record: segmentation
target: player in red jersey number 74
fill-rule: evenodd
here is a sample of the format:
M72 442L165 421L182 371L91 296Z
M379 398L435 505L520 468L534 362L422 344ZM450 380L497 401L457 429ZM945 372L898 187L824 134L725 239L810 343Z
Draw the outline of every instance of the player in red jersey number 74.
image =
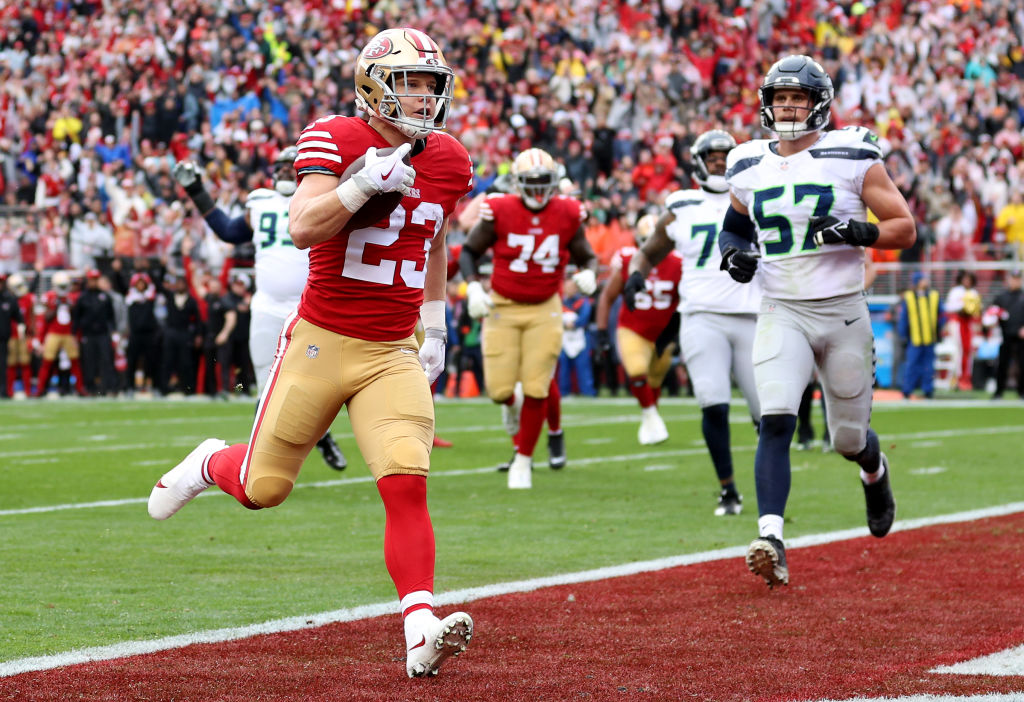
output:
M562 346L562 310L560 288L569 258L580 268L573 278L579 290L587 296L596 290L597 259L584 234L585 208L577 199L556 194L561 169L551 156L541 149L531 148L516 156L511 170L516 192L491 194L480 206L480 218L469 233L460 256L460 269L467 282L467 303L469 314L475 318L488 316L483 325L482 343L485 384L488 396L508 414L515 399L515 385L521 382L523 395L517 450L508 470L508 488L531 488L532 455L545 417L545 403ZM480 258L490 247L494 259L489 295L478 280Z
M454 76L437 44L422 31L406 28L381 31L362 49L354 71L357 105L369 118L328 115L309 124L300 135L295 167L299 183L289 206L289 235L298 249L309 248L309 274L297 310L286 320L248 444L227 445L218 439L208 439L158 482L149 499L150 516L165 520L214 482L249 509L275 507L288 497L304 460L343 406L347 406L356 442L380 492L386 513L384 542L385 562L401 602L407 652L406 671L410 678L435 674L443 661L464 650L472 635L473 620L461 611L440 619L433 614L434 534L427 508L426 490L434 428L434 411L429 387L444 365L445 341L446 232L449 218L472 184L472 166L464 146L442 131L450 109ZM371 226L355 230L347 223L369 198L384 191L404 194L394 211ZM365 154L365 166L342 182L346 168ZM420 318L426 333L418 352L414 331ZM377 150L398 147L384 157ZM411 167L402 161L411 154Z

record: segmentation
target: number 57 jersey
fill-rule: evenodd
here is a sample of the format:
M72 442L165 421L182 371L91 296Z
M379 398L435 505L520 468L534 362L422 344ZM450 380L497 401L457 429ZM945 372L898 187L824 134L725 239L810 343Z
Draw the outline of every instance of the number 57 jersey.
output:
M680 290L682 313L707 312L730 314L757 314L762 294L760 273L748 284L736 283L727 272L720 270L721 257L718 242L723 220L730 203L729 194L709 192L702 189L676 191L667 197L665 207L675 218L665 227L669 236L676 243L676 250L683 256L683 275Z
M424 148L411 158L417 174L411 194L404 197L390 216L371 226L356 230L342 229L331 238L309 249L309 278L299 308L299 316L313 324L342 335L370 341L397 341L413 335L423 299L427 255L432 241L472 185L472 165L467 151L453 136L433 131L426 137ZM371 147L384 148L391 146L377 131L360 118L334 115L310 123L300 135L295 165L300 182L304 176L315 173L339 176Z

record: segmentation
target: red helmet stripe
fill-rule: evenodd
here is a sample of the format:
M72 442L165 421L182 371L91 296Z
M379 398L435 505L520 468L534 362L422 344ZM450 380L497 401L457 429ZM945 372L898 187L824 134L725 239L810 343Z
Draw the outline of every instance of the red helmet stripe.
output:
M420 57L435 57L439 53L439 49L436 43L427 35L419 30L411 29L406 29L406 36L419 53Z

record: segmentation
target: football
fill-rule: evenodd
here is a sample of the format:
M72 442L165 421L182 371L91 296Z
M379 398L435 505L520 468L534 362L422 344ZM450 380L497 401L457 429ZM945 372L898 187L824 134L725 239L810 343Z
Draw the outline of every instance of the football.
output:
M400 191L380 193L369 198L365 204L351 217L345 226L345 230L350 231L374 225L389 216L398 205L404 196ZM347 167L343 173L340 180L345 182L365 165L365 156L360 156ZM398 147L387 147L376 150L378 155L385 156L393 152ZM408 165L412 163L408 153L402 161Z

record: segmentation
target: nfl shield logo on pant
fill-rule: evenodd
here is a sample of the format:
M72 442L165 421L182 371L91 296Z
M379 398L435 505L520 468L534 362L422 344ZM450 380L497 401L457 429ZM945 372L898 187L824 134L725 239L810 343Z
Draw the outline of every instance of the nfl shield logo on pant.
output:
M319 347L312 344L307 347L306 356L311 359L317 358L319 351Z

